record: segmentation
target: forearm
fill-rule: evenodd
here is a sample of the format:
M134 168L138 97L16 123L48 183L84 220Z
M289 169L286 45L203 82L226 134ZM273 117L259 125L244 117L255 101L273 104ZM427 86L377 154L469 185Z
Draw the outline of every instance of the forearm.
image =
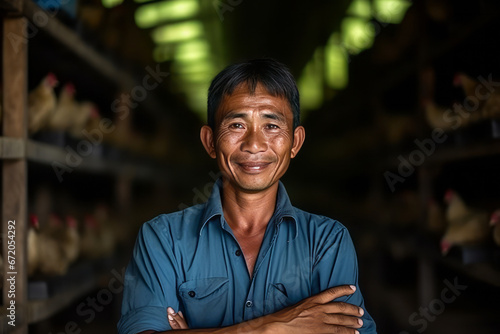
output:
M188 334L192 333L205 334L213 333L218 334L266 334L277 333L275 330L271 331L270 328L273 327L271 324L272 319L268 316L265 316L258 318L230 326L221 328L193 329L172 330L163 332L147 331L138 334L160 334L179 333Z
M356 291L355 286L344 285L328 289L316 295L309 297L294 305L285 308L277 312L234 325L222 328L202 329L186 329L161 332L147 331L138 334L164 334L180 332L185 333L199 333L238 334L284 334L305 334L328 333L360 333L356 330L363 326L363 322L360 318L364 315L364 310L360 307L347 303L333 301L342 296L350 295Z

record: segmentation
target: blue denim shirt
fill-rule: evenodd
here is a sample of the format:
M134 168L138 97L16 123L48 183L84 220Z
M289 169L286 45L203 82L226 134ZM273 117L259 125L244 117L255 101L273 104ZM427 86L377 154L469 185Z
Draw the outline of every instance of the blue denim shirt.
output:
M275 211L268 225L251 277L238 243L224 217L221 202L221 180L215 184L208 202L178 212L161 215L144 224L138 235L132 258L126 270L121 319L118 324L119 334L137 333L146 330L164 331L170 329L166 311L167 306L183 312L190 328L211 328L231 325L275 312L331 287L346 284L357 285L355 294L337 299L362 307L366 311L362 317L364 324L359 333L375 333L375 323L364 307L364 301L358 285L358 268L355 250L348 231L341 223L326 217L307 213L292 206L284 187L280 181Z

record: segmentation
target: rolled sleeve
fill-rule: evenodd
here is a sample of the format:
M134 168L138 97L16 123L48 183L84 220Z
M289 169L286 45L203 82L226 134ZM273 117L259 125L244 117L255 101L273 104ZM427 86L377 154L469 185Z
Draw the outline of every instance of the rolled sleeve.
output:
M318 290L313 292L315 294L332 287L342 285L356 285L356 290L353 294L336 299L336 301L343 301L361 307L365 312L362 317L363 323L363 327L358 330L361 334L376 333L376 328L375 323L370 315L365 308L364 301L358 282L358 266L356 252L352 240L348 231L344 226L336 221L331 230L324 229L328 236L318 250L316 261L313 271L313 286Z
M122 334L135 334L147 330L162 331L171 329L167 319L166 308L164 307L158 307L151 306L147 307L144 307L132 310L125 315L121 317L118 327L118 333Z
M177 279L175 260L166 232L155 230L154 220L142 226L137 238L132 257L125 274L124 292L123 296L121 317L118 326L118 334L130 334L148 330L163 331L171 329L168 323L166 308L169 306L177 310L179 309L179 303L176 292Z

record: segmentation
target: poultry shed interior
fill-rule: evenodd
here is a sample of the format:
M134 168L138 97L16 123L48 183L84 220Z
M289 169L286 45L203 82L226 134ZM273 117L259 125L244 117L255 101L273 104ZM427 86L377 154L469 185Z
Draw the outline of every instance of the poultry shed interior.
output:
M300 94L301 122L307 132L305 144L282 178L294 207L336 219L348 228L356 249L365 304L381 333L499 333L500 329L500 59L500 3L493 0L463 1L441 0L306 0L0 0L2 14L1 119L0 154L2 159L1 306L0 333L68 334L117 332L126 270L141 225L159 214L173 212L207 201L220 170L201 145L199 132L206 120L207 90L213 77L229 64L246 59L269 57L284 63L295 77Z

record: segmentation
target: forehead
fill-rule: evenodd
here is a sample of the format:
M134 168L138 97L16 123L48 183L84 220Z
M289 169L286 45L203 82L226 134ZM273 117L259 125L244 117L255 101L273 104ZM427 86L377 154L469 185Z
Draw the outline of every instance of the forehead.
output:
M271 95L262 84L258 84L252 93L245 82L236 87L232 93L224 95L217 111L217 115L219 119L228 113L237 110L241 111L245 110L264 110L281 113L287 117L289 116L293 118L293 114L288 101L284 97Z

